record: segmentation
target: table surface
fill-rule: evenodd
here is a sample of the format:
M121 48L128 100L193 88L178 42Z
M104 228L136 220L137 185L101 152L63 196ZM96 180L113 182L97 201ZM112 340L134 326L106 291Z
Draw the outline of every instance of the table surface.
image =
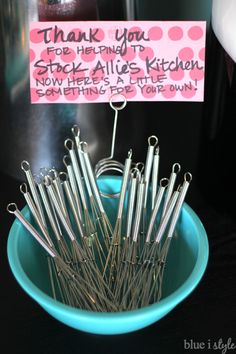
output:
M158 322L142 330L125 335L113 336L102 336L92 335L75 330L64 325L50 316L22 290L14 278L8 264L6 250L8 233L13 220L12 216L5 211L7 203L14 201L18 203L20 208L25 204L19 192L19 182L8 176L0 174L1 198L1 229L0 246L1 254L0 259L1 289L0 293L1 347L6 343L5 353L16 354L21 353L60 354L85 353L108 354L117 353L138 354L175 353L222 353L223 346L220 340L222 339L224 346L228 342L227 352L231 354L236 351L236 289L235 285L236 267L236 218L229 213L217 209L201 198L194 205L194 209L202 221L208 234L210 250L209 262L204 277L192 294L165 317ZM196 350L196 346L200 344L206 348ZM193 349L184 349L191 344ZM232 343L235 343L235 349L232 349ZM233 342L229 345L231 337ZM208 349L208 345L214 349Z

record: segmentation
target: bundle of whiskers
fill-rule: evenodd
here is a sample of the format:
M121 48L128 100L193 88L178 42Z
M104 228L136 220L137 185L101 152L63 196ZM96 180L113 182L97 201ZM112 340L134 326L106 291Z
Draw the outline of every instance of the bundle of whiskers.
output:
M90 160L88 144L80 140L80 130L75 125L72 129L73 137L66 140L64 144L69 154L63 157L65 171L59 172L54 168L50 169L44 168L40 170L37 176L32 175L30 164L24 160L21 165L27 181L21 185L20 189L31 213L31 221L24 216L15 203L10 203L6 209L18 218L45 251L48 265L48 276L52 295L55 299L71 306L91 311L108 312L131 310L146 306L161 299L164 272L171 241L175 233L176 226L187 191L192 178L190 172L184 173L182 184L176 185L177 176L180 171L179 163L174 163L168 177L159 180L159 148L157 136L149 136L145 163L133 163L132 158L132 150L128 151L124 164L119 164L122 169L121 186L119 194L104 195L101 191ZM115 208L112 212L116 214L115 222L112 222L104 205L105 197L114 199ZM103 158L102 167L106 172L106 162Z

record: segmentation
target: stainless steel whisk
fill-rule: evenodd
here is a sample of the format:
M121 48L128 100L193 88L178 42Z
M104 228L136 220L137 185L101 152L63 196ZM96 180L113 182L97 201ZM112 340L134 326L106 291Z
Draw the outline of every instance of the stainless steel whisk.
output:
M80 142L78 150L79 152L80 159L83 165L84 173L86 179L90 185L91 191L90 204L95 215L95 220L96 220L104 240L107 250L110 244L110 240L113 232L113 229L105 211L101 197L96 178L94 174L88 150L88 144L85 142Z
M108 272L109 286L112 287L116 274L120 260L121 247L122 237L122 228L124 208L127 189L130 176L131 165L132 161L132 150L129 150L128 155L125 161L124 173L123 174L120 194L117 213L117 216L113 233L109 250L107 257L105 266L103 274L104 278L106 275L107 270Z

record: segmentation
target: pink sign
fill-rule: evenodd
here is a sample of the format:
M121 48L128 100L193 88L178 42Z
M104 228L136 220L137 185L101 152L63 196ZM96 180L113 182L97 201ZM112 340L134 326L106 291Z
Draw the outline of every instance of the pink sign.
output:
M31 103L73 103L108 102L112 95L118 93L123 94L130 101L203 101L204 93L205 43L206 24L202 21L174 21L169 22L145 21L121 21L117 22L104 21L83 22L39 22L31 23L30 34L30 67Z

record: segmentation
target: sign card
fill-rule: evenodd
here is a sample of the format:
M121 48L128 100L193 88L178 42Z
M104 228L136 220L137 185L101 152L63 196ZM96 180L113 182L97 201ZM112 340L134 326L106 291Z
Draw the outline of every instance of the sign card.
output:
M32 22L30 30L30 69L31 103L74 103L109 102L110 97L117 93L124 95L128 101L203 101L204 91L205 47L206 25L204 21L111 21L85 21L81 22Z

